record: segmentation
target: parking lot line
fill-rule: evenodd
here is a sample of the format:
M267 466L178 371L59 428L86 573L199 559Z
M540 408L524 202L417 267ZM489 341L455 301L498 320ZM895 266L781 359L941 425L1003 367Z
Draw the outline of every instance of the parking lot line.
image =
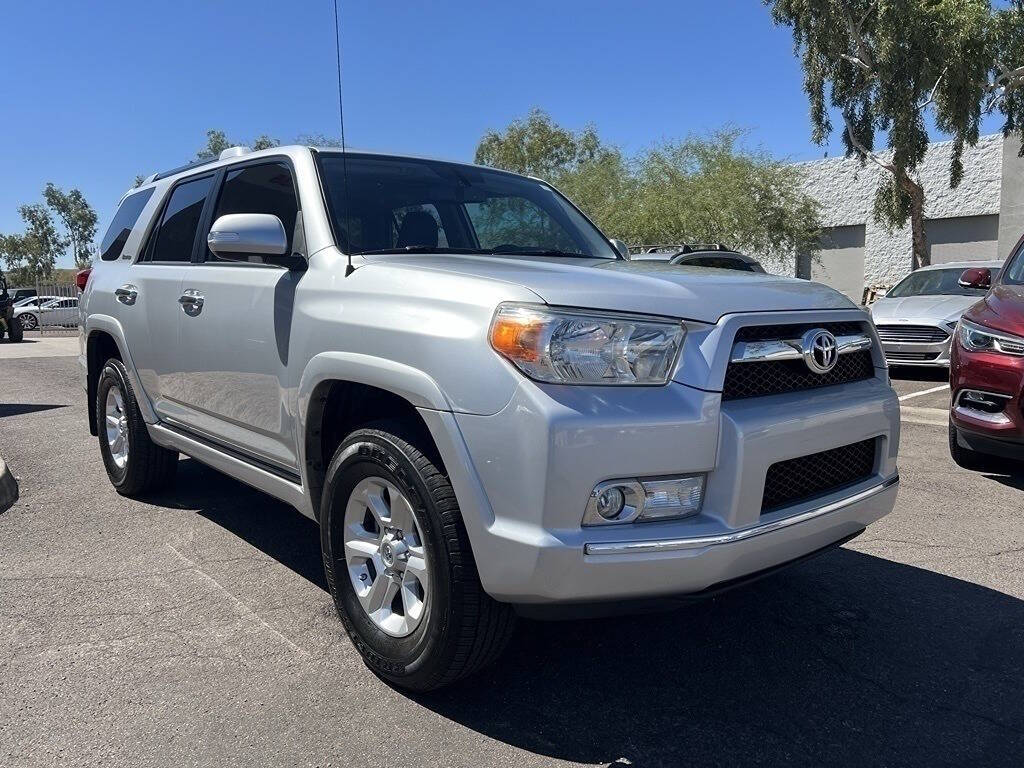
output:
M927 389L903 395L898 398L900 402L916 397L931 394L947 389L948 389L948 384L942 384L942 385Z

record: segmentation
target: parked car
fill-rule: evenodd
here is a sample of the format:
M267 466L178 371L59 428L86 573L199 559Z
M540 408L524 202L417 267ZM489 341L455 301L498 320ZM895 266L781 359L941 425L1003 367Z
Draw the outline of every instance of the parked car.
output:
M112 485L123 495L142 494L172 482L181 452L285 501L319 523L327 581L343 625L371 670L401 687L423 690L449 684L499 656L518 613L551 617L674 596L712 594L844 542L893 509L898 483L899 408L869 316L839 293L810 281L716 270L655 269L624 259L625 245L606 238L571 202L543 182L494 169L399 156L283 147L253 153L229 149L216 161L154 176L122 198L84 291L81 367L93 435Z
M13 297L9 291L5 276L0 270L0 341L6 336L8 341L16 343L23 341L23 331L20 321L14 316L13 305Z
M962 276L962 282L981 290L992 282L984 297L964 312L956 332L951 356L951 406L949 430L949 444L952 457L961 467L978 470L990 469L1000 459L1024 460L1024 313L1024 238L1021 239L1001 272L993 279L986 268L967 269Z
M13 300L16 302L23 299L33 297L37 295L36 289L28 288L18 288L13 291L12 296Z
M720 244L714 245L682 245L669 251L663 247L631 255L631 261L663 261L674 265L707 267L761 273L765 273L764 268L756 259L727 248Z
M16 309L23 307L37 307L44 303L60 298L57 296L30 296L28 297L24 297L18 300L14 301L13 305Z
M24 330L31 330L46 326L64 326L68 327L78 325L78 297L56 297L47 301L43 301L37 306L27 305L16 308L14 314L20 318Z
M965 269L976 268L988 270L990 275L998 277L1003 261L975 261L950 263L919 268L903 279L869 308L887 360L890 364L949 367L950 361L950 341L958 320L964 311L986 293L988 288L962 284L960 279Z

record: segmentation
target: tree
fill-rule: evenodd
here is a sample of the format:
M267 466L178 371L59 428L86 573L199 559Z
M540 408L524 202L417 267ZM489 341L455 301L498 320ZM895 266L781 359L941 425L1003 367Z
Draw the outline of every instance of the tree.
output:
M743 132L732 128L707 136L660 143L630 158L617 148L603 143L593 126L578 133L559 127L544 112L535 109L523 120L514 121L504 132L486 132L476 151L476 162L545 178L576 203L604 232L633 243L723 242L769 259L799 252L810 253L818 249L818 204L803 192L800 170L760 152L742 147Z
M222 151L230 147L242 144L249 146L255 151L271 148L280 145L280 141L264 134L259 136L250 143L230 141L224 132L219 130L207 130L207 144L197 152L196 159L201 160L217 158Z
M26 226L24 234L0 235L0 251L11 274L12 281L25 282L48 278L53 272L58 256L63 253L68 243L59 234L47 207L39 203L19 206L19 213Z
M986 110L1000 108L1007 117L1005 131L1023 127L1019 91L1024 82L1024 68L1013 70L998 63L999 50L1024 64L1020 26L1024 21L1021 0L1015 0L1011 7L993 13L988 0L765 0L775 23L792 27L795 51L802 59L805 89L810 101L813 141L823 144L833 130L828 106L842 114L844 144L848 152L885 169L874 202L874 218L892 227L911 224L913 244L912 268L930 263L924 228L925 191L915 175L929 145L926 117L931 117L937 130L953 138L950 185L955 187L962 180L962 148L977 143L981 118ZM889 153L875 152L876 133L886 133Z
M76 187L66 193L51 182L46 185L43 195L47 205L56 215L64 227L64 242L70 246L76 267L83 268L88 266L92 258L93 239L96 233L97 221L97 214Z

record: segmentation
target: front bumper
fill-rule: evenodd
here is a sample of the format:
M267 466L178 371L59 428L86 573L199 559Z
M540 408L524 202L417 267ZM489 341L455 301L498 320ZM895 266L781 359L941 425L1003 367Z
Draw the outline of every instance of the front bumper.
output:
M982 452L1018 458L1024 457L1024 358L995 352L967 350L958 342L953 345L951 364L951 404L950 421L960 432L966 447ZM981 412L965 404L961 396L964 390L977 390L999 396L1003 403L1003 410L996 414Z
M523 381L506 409L492 416L453 415L465 450L445 464L457 488L483 586L495 599L522 604L602 602L692 594L793 560L849 537L892 510L897 492L896 460L899 437L899 405L882 375L873 379L823 389L722 403L721 395L677 383L660 388L584 388L545 386ZM597 482L620 477L647 477L707 472L704 506L698 515L682 520L582 528L580 524L586 500ZM875 472L855 484L769 513L760 513L766 473L771 464L876 437Z

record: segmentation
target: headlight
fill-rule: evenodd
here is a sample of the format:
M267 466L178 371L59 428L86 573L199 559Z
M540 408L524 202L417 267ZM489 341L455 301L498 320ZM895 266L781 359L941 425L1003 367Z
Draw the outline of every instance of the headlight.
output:
M506 303L498 307L490 329L492 347L532 379L550 383L605 385L660 385L666 383L671 375L685 336L683 323L625 314L580 312L550 309L542 305Z
M1024 356L1024 338L1022 338L991 330L983 326L961 319L958 334L961 342L966 349L973 351L991 351L1016 356Z

